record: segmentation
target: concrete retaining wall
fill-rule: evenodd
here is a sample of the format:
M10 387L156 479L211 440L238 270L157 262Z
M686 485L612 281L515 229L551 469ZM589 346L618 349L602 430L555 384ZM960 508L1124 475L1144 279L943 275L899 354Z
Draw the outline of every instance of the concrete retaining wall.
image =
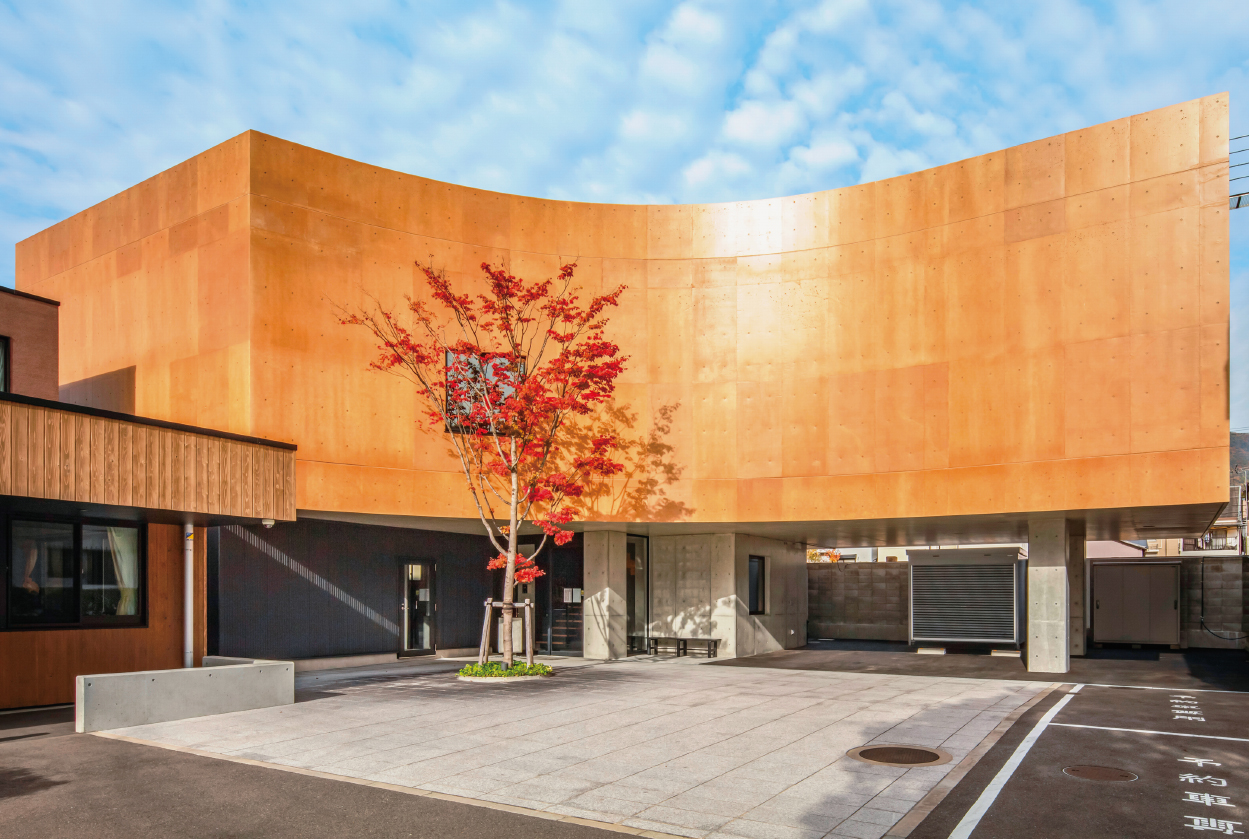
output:
M294 703L294 662L212 657L205 657L205 667L79 676L76 680L75 729L79 733L120 728Z
M904 641L909 639L909 563L867 563L840 562L836 563L808 563L806 567L808 583L808 634L811 638Z

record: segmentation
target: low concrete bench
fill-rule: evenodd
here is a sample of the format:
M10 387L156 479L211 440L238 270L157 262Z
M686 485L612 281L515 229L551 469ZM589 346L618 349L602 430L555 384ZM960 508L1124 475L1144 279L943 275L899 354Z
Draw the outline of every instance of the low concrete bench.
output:
M114 729L294 703L294 662L204 656L204 667L77 676L76 680L75 729L78 733Z
M688 655L690 644L700 645L705 647L707 658L717 658L719 639L702 638L661 637L651 637L647 639L648 648L648 655L658 655L660 645L676 646L676 656Z

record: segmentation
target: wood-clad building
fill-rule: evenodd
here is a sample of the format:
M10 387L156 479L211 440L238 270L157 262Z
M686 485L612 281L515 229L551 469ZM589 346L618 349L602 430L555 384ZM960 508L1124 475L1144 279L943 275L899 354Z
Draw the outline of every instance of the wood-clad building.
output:
M295 446L251 440L234 435L10 394L0 394L0 495L251 519L295 520Z
M0 394L0 569L0 709L72 702L75 675L175 667L182 665L187 604L184 600L186 525L194 525L193 657L197 661L206 653L209 623L206 566L208 525L294 520L295 446L60 402L41 397L57 391L56 367L38 364L40 349L57 346L56 303L47 300L34 317L24 296L0 295L0 338L12 351L12 387Z
M428 297L415 261L426 260L472 290L486 261L532 279L572 261L587 292L628 285L609 330L630 360L618 386L620 433L642 449L655 443L663 462L638 460L641 490L623 507L597 510L588 529L648 536L658 557L659 539L738 534L697 548L706 574L749 561L733 553L754 538L775 546L777 568L790 566L793 544L862 546L1032 540L1040 520L1055 520L1072 540L1199 534L1226 502L1228 447L1228 97L1223 93L879 182L784 198L689 206L589 204L515 196L446 184L358 162L248 131L18 244L18 289L61 300L60 386L64 399L299 445L297 470L262 490L287 514L470 533L475 515L454 459L437 433L422 433L417 398L401 380L367 371L375 341L337 323L332 306ZM226 499L223 476L246 473L242 452L172 446L167 455L183 483L167 490L188 505L245 505L243 489ZM805 632L804 611L787 594L771 619L740 613L734 630L740 649L795 644ZM587 537L586 552L625 550L612 537ZM606 593L586 606L621 621ZM187 474L209 478L191 500ZM603 580L608 593L624 584L613 569Z

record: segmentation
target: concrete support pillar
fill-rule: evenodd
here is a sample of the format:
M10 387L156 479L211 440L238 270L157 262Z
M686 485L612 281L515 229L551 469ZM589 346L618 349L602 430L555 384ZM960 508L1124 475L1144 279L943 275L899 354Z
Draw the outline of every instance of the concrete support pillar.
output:
M627 625L626 602L627 569L626 564L626 536L625 532L595 531L584 533L583 655L587 658L608 660L627 657Z
M1084 656L1086 652L1087 631L1086 616L1086 542L1084 530L1079 523L1069 523L1068 572L1069 606L1069 655L1074 656Z
M1067 522L1063 516L1030 520L1027 576L1028 592L1028 613L1026 663L1029 672L1066 673L1069 669L1070 601L1068 566L1070 540Z

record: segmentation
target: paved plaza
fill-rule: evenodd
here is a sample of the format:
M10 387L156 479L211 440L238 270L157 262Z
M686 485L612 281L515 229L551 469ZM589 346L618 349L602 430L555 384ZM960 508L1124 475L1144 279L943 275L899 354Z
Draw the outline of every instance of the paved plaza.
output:
M317 692L296 705L124 729L112 733L153 743L327 773L393 787L411 788L619 825L629 831L700 837L881 837L1011 713L1049 686L1038 682L716 667L632 660L563 669L554 679L498 685L465 683L444 672L319 682ZM872 742L939 747L954 756L945 766L907 769L867 764L846 757L846 751Z

